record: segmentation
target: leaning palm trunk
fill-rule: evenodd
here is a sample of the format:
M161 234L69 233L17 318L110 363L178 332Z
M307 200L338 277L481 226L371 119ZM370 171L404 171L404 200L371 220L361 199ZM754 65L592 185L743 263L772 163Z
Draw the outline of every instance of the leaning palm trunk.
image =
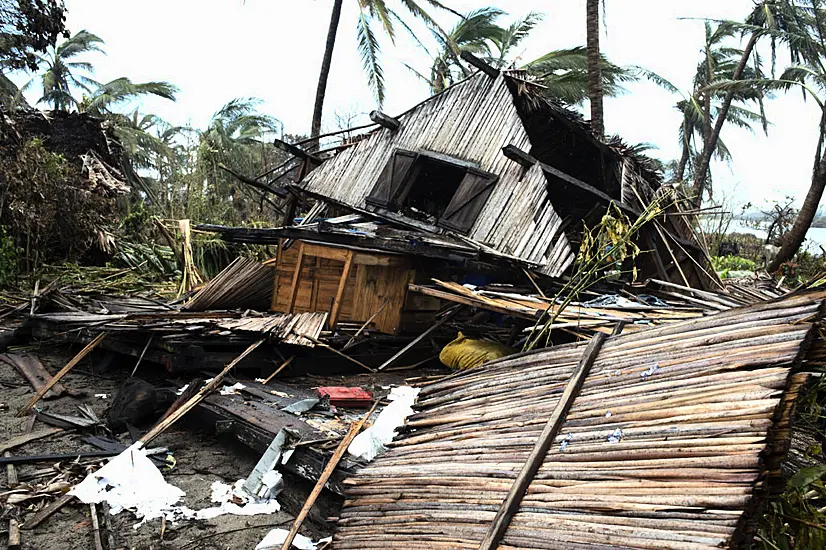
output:
M599 39L599 0L587 0L587 11L586 15L587 31L588 82L592 130L600 139L604 136L603 91Z
M811 184L808 193L791 229L781 238L781 247L775 259L766 267L770 273L776 272L784 262L790 261L802 244L815 216L826 185L826 157L823 153L822 146L826 134L823 122L826 118L826 109L823 110L821 122L820 138L814 166Z
M330 24L326 41L325 51L323 59L319 78L316 98L314 108L311 131L311 137L315 137L320 136L324 101L326 94L326 89L330 71L333 52L335 45L337 32L341 14L343 0L335 0L333 7Z
M703 149L697 164L694 177L694 199L696 206L700 206L707 181L707 176L713 151L716 149L722 128L728 115L736 90L732 87L727 92L716 118L712 133L706 137ZM732 76L732 81L740 80L759 37L758 33L753 33L744 49L739 63Z

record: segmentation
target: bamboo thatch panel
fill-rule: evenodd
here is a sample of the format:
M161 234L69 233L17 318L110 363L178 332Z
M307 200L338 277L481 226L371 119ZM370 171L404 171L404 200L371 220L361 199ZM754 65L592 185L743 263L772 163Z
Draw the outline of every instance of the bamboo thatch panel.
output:
M736 532L746 524L746 512L764 491L768 473L774 472L788 429L788 412L801 383L801 375L789 376L817 320L826 292L822 291L731 310L714 315L607 339L499 548L528 549L630 548L641 549L692 549L729 547ZM348 491L333 546L340 549L405 548L477 548L555 407L586 346L579 343L515 355L451 377L424 388L404 436L392 448L346 482Z

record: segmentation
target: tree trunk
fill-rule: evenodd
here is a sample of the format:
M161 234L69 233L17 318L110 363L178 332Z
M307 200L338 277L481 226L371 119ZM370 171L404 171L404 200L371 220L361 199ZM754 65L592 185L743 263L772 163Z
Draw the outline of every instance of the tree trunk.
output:
M599 40L600 27L599 22L599 0L587 0L587 12L586 16L587 30L587 48L588 82L592 130L601 140L604 136L603 95L603 89Z
M680 160L672 181L680 183L684 181L685 171L690 159L690 153L689 130L687 122L684 117L683 126L683 135L682 152Z
M808 193L791 229L781 238L781 247L776 257L767 267L767 271L773 273L777 271L782 263L790 261L802 244L815 216L826 185L826 155L820 155L813 170L812 181Z
M718 141L733 100L734 90L730 89L726 94L722 105L717 115L712 133L706 140L695 171L694 184L695 203L699 207L702 202L702 196L704 191L711 158ZM740 80L748 61L751 56L759 36L755 32L750 38L744 50L740 61L732 76L732 81Z
M343 0L334 0L332 13L326 41L326 45L319 78L311 128L311 137L316 137L320 135L321 131L323 108L333 52L335 45L337 32L341 14Z

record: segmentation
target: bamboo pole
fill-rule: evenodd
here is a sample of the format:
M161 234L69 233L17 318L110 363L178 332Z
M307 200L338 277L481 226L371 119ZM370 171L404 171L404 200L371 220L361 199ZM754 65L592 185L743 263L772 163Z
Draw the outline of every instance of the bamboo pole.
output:
M350 427L347 433L340 443L319 477L317 482L294 521L289 533L282 546L282 550L289 550L293 541L306 517L341 459L352 441L361 430L365 423L378 405L378 401L375 401L369 411L358 421L353 423Z
M603 333L598 333L590 342L583 353L580 363L564 391L527 461L519 474L496 515L490 528L480 544L479 550L493 550L503 538L512 518L519 506L529 485L538 471L563 422L576 396L596 359L606 337Z

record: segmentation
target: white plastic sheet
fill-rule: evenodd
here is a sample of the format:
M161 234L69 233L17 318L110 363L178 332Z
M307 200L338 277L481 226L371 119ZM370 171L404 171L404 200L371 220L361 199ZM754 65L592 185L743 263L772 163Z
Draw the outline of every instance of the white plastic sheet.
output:
M136 443L114 458L99 470L89 475L79 484L71 489L69 493L85 503L100 503L105 501L109 503L112 515L127 509L133 511L142 522L152 519L163 517L173 519L181 513L181 508L176 505L185 495L184 491L166 482L161 473L147 456L146 451L142 449L140 443Z
M403 425L407 417L414 412L412 408L420 389L407 386L401 386L392 389L387 398L391 402L381 412L372 426L357 436L347 449L350 454L369 461L386 449L385 445L393 440L399 427Z

